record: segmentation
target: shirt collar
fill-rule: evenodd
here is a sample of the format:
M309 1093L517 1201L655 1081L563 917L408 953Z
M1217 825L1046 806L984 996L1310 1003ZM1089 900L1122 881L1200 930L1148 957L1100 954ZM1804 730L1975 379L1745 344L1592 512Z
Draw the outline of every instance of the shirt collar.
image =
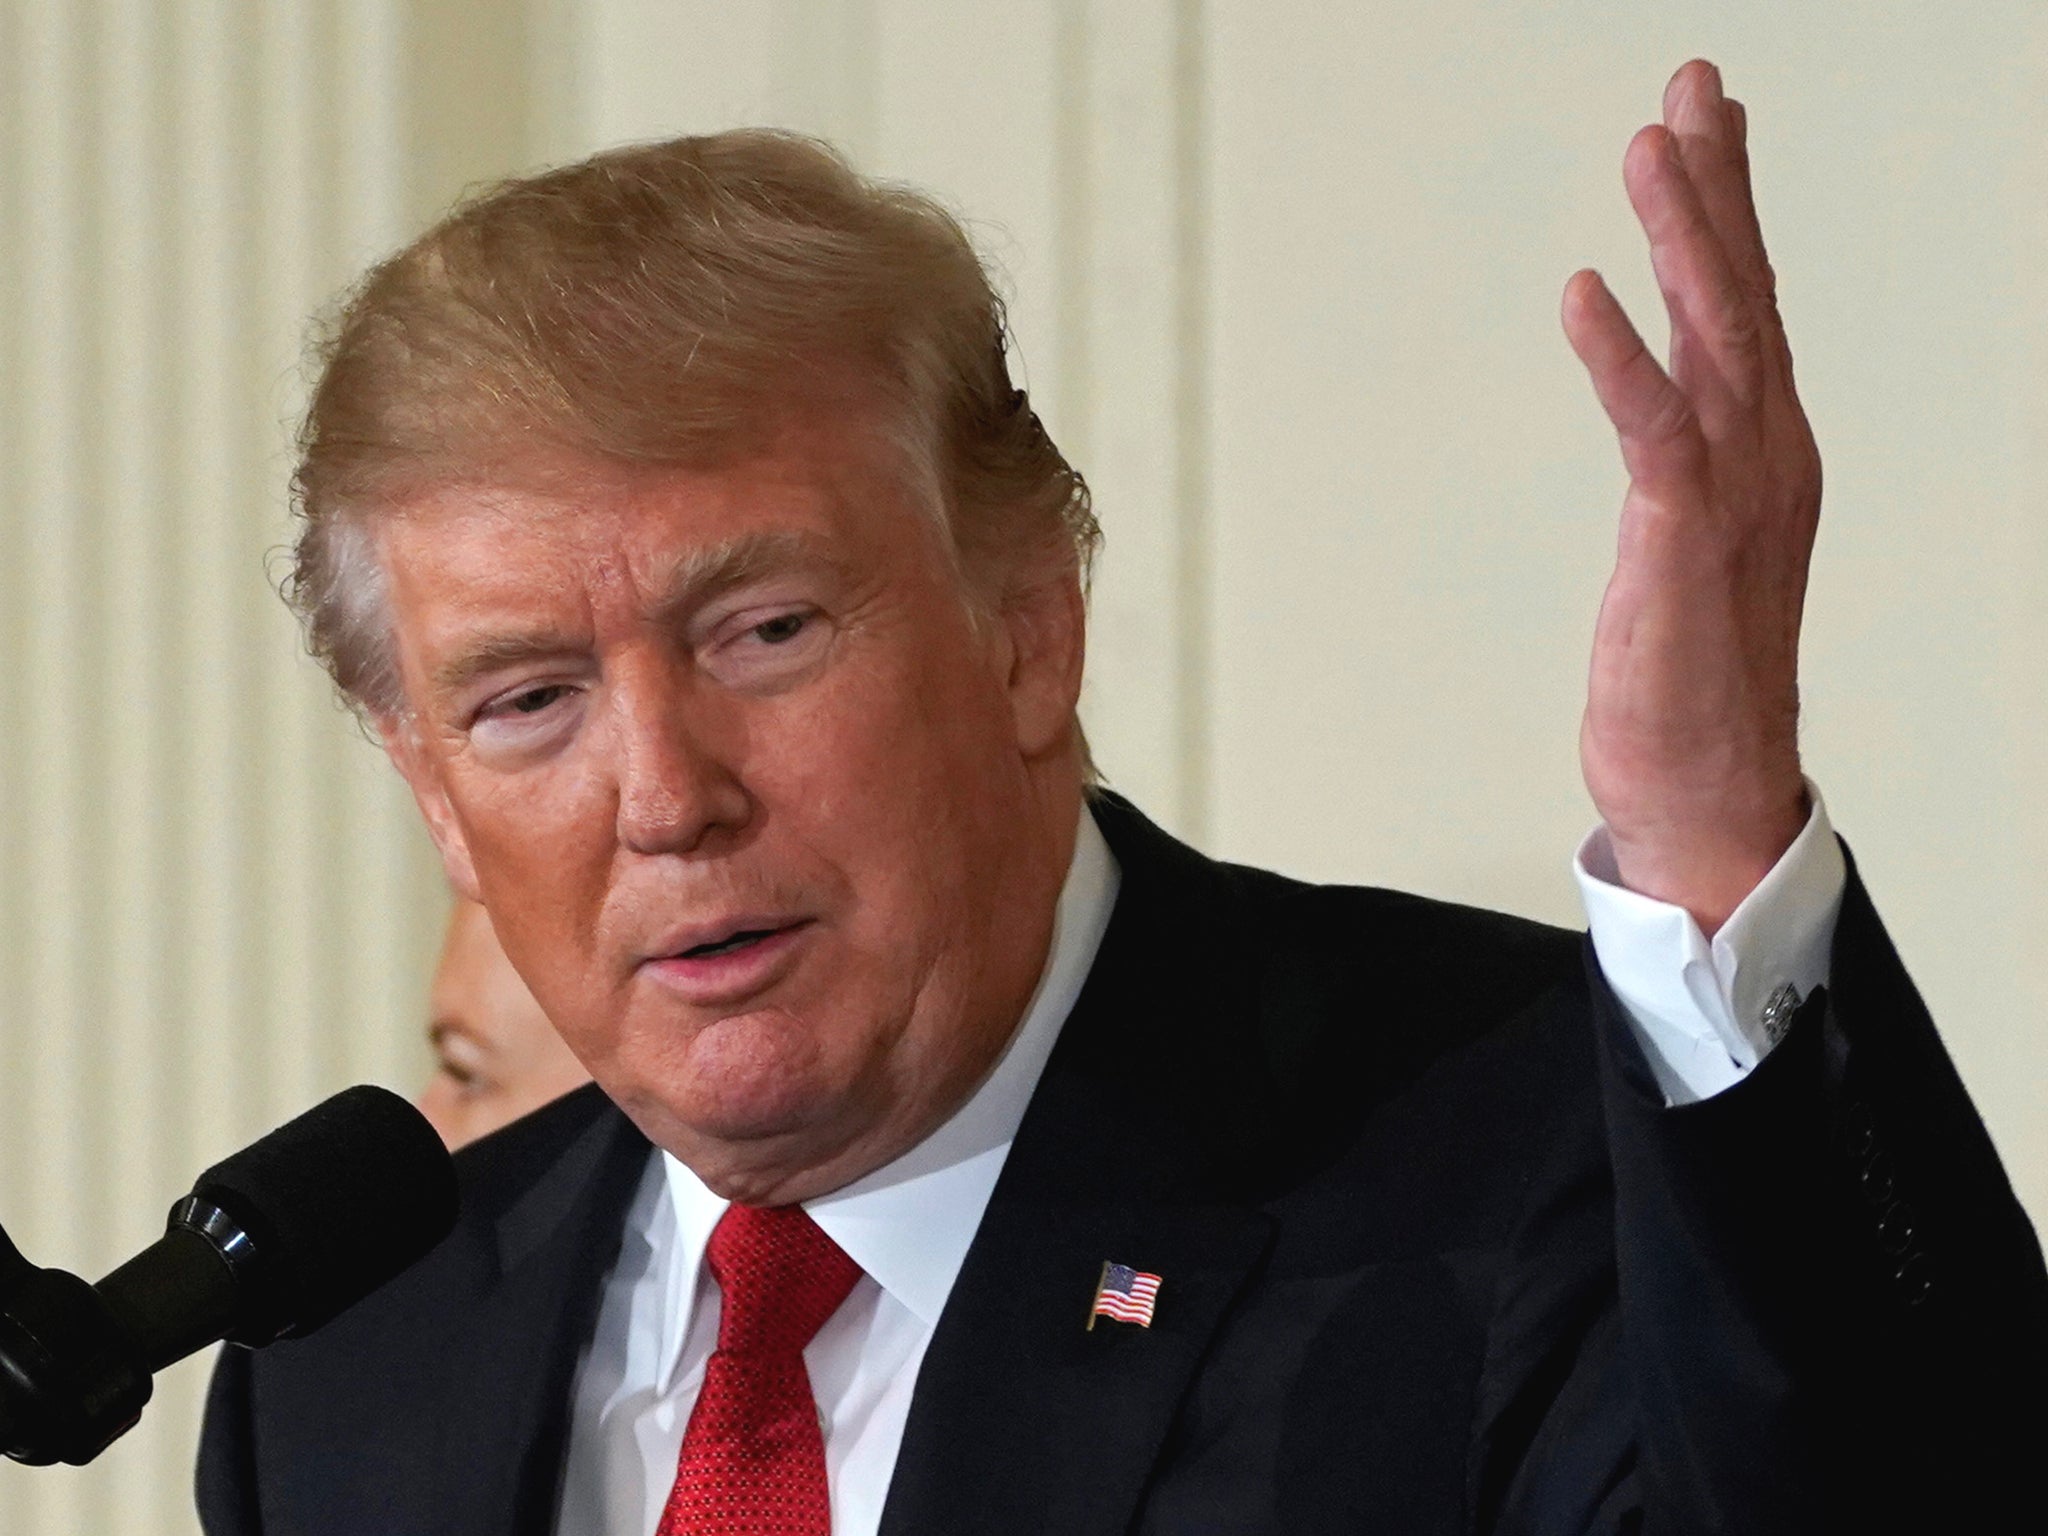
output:
M929 1328L936 1326L1048 1057L1093 964L1114 904L1121 873L1093 818L1084 807L1069 870L1058 901L1051 947L1036 990L1009 1044L974 1094L932 1134L896 1159L844 1188L804 1203L820 1227L883 1289ZM729 1203L712 1192L680 1160L662 1152L669 1210L655 1215L649 1236L658 1244L672 1220L669 1279L661 1326L660 1379L670 1385L692 1324L706 1244Z

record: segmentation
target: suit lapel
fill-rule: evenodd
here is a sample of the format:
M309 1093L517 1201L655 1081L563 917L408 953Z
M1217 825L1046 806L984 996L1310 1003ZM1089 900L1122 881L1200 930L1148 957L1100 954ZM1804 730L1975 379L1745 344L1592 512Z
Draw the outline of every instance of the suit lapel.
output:
M626 1212L646 1164L648 1144L610 1102L595 1098L597 1113L546 1171L502 1207L479 1213L488 1224L497 1264L450 1339L448 1391L463 1407L439 1426L445 1447L436 1464L458 1472L438 1499L448 1536L548 1536L554 1526L575 1367L594 1326L604 1278L616 1259Z
M1216 1327L1271 1242L1271 1220L1234 1194L1207 1107L1214 1076L1208 1051L1246 1000L1244 976L1219 976L1227 901L1212 865L1179 848L1127 810L1111 805L1098 814L1124 873L1116 910L1089 979L1042 1078L923 1364L882 1523L883 1536L946 1530L1088 1536L1125 1530L1181 1400ZM1104 1320L1087 1328L1090 1303L1105 1261L1160 1275L1156 1313L1150 1328Z

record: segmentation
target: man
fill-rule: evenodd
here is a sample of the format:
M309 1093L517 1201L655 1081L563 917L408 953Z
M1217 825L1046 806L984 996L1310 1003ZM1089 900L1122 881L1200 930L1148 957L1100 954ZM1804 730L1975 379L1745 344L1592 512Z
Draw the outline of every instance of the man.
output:
M921 199L869 186L805 144L748 134L621 151L488 194L369 276L336 331L306 430L297 597L322 653L412 786L456 886L488 906L508 953L597 1083L466 1154L464 1221L436 1255L317 1337L222 1364L199 1475L209 1531L1799 1531L1940 1516L1950 1526L2020 1489L2048 1347L2048 1278L1983 1132L1798 766L1794 660L1820 483L1748 194L1743 112L1693 63L1624 162L1673 323L1668 375L1592 273L1567 286L1564 326L1619 434L1631 482L1581 730L1585 773L1605 825L1583 852L1597 965L1568 934L1383 892L1312 888L1200 858L1091 785L1078 727L1088 500L1004 371L997 308L958 228Z
M453 903L430 992L429 1045L435 1057L435 1071L418 1098L419 1107L452 1150L524 1116L588 1081L588 1075L567 1047L504 954L483 906L459 896Z

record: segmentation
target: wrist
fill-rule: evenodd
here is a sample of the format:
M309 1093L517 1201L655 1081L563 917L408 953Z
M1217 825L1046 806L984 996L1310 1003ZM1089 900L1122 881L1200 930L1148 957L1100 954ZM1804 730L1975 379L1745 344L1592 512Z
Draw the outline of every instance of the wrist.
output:
M1712 811L1682 815L1659 814L1627 819L1607 818L1608 835L1618 882L1632 892L1685 909L1710 939L1787 852L1806 824L1812 810L1803 779L1795 778L1790 787L1723 801Z

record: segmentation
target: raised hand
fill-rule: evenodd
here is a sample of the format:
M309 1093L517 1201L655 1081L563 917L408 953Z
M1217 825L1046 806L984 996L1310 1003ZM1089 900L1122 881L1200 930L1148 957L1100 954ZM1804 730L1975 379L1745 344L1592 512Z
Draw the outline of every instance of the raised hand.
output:
M1564 290L1563 326L1617 432L1630 483L1622 511L1617 557L1598 620L1581 744L1583 776L1610 834L1621 882L1638 892L1685 907L1711 935L1786 850L1808 816L1797 746L1797 658L1802 610L1822 488L1819 456L1794 388L1792 365L1751 193L1743 107L1725 98L1714 66L1697 60L1678 70L1665 92L1662 124L1642 128L1626 150L1623 175L1671 321L1670 368L1660 367L1597 272L1579 271Z

